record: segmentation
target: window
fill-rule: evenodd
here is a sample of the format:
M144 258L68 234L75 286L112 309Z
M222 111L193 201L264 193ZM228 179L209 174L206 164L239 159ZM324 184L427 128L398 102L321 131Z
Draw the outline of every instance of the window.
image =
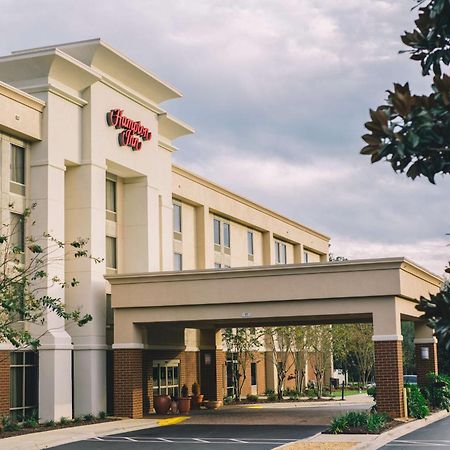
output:
M181 271L182 269L182 254L178 253L174 253L174 270L177 271Z
M274 246L275 244L275 262L278 264L286 264L287 262L286 244L278 241L275 241Z
M218 219L214 219L214 244L219 245L221 244L221 225L219 220Z
M230 224L228 223L223 223L223 236L224 246L228 248L230 248Z
M227 358L226 365L227 392L227 396L233 396L235 395L237 379L238 371L238 364L237 359L235 354L229 353Z
M173 397L178 397L179 387L179 360L167 361L161 361L155 360L153 363L153 395L167 394Z
M111 294L106 294L106 326L107 328L113 326L114 324L114 317L113 310L111 304Z
M253 362L251 364L251 384L252 386L256 386L257 384L257 363Z
M248 255L254 255L254 239L253 232L251 231L247 231L247 239Z
M37 365L37 352L11 352L10 357L10 414L12 418L19 421L32 416L35 413L37 413L38 378Z
M108 236L106 238L106 267L109 268L113 269L117 269L117 245L116 238Z
M116 195L116 181L108 178L106 180L106 210L115 213L117 212Z
M305 251L304 254L304 262L307 263L309 262L309 256L308 252Z
M11 163L10 167L11 169L10 176L10 180L15 183L23 185L25 184L25 149L21 147L15 145L11 145Z
M14 213L10 213L10 228L9 232L11 235L11 246L19 248L23 253L25 246L24 218L24 216Z
M174 203L173 204L173 231L181 233L182 231L182 217L181 219L182 213L182 208L180 204Z

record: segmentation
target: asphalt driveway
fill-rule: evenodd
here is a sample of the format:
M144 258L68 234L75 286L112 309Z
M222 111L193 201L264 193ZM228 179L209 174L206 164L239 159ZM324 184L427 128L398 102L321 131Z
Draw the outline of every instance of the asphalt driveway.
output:
M261 450L272 449L283 444L310 437L326 429L332 417L350 410L368 410L372 404L368 401L352 402L350 398L347 402L335 402L324 404L310 404L292 403L239 406L226 406L220 409L208 411L193 411L187 420L176 425L156 427L138 431L101 437L56 447L63 450L85 449L89 450L106 449L176 449L225 449L229 450L238 449Z

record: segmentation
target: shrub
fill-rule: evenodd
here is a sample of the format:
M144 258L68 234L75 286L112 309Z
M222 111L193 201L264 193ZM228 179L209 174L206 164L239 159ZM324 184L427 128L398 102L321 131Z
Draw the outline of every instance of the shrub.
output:
M368 413L364 412L351 411L346 414L348 425L351 427L358 428L363 427L367 425L368 417Z
M373 413L368 415L367 422L367 431L371 433L378 433L385 427L387 423L390 419L387 415L378 413Z
M230 404L232 404L234 400L233 396L228 396L224 398L223 401L225 405Z
M428 385L422 388L422 391L427 400L429 405L436 408L443 409L450 411L450 377L446 375L440 375L433 373L427 373L427 379ZM444 385L441 387L433 387L433 383L441 383Z
M20 429L21 425L15 420L8 416L1 418L1 420L2 430L6 432L16 431Z
M181 397L183 398L187 398L188 396L188 388L186 384L183 384L183 385L181 389Z
M408 415L415 418L420 419L425 417L429 415L430 413L425 397L422 394L418 387L414 386L407 387L407 397Z
M248 401L253 402L258 402L259 399L258 395L248 394L247 397L246 397Z
M330 426L330 431L335 434L338 434L343 432L348 428L348 424L346 415L341 416L333 417Z
M274 390L270 389L267 389L265 392L266 397L267 395L267 400L270 401L276 401L277 399L277 395Z
M62 418L61 416L59 423L62 425L66 425L70 423L70 420L67 418L63 416Z
M29 417L24 419L23 423L23 427L26 428L31 428L33 429L38 427L39 425L39 420L36 413L34 413Z
M283 393L284 396L288 396L291 399L297 399L300 397L300 393L294 389L287 388Z
M55 421L53 420L49 420L45 422L44 421L44 426L47 427L54 427L55 425Z
M379 433L386 425L390 419L386 414L351 411L343 415L333 418L330 424L330 431L335 434L344 432L356 428L371 433Z
M100 411L98 415L99 419L106 419L107 415L108 414L104 411Z
M374 385L371 386L367 388L367 393L368 395L373 397L374 401L376 400L376 386L372 386Z
M74 417L73 422L79 424L77 423L81 423L83 419L81 416L76 416L78 417Z
M196 382L195 381L192 385L192 392L193 396L197 396L201 394L200 387L200 385Z
M91 415L90 413L83 416L84 420L88 422L93 421L94 417L92 413Z

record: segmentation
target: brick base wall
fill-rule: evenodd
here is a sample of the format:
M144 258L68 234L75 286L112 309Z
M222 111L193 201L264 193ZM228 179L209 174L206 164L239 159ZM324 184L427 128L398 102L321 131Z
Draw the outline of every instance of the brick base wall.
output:
M116 349L114 352L114 414L120 417L143 418L143 350L137 349Z
M377 393L376 403L378 411L387 413L392 417L405 417L403 382L402 341L374 341L375 357L375 377Z
M426 374L430 372L438 373L438 368L437 347L436 343L430 343L426 344L415 344L415 358L416 366L417 380L419 385L423 385L427 383ZM421 358L421 348L428 348L429 355L429 359L425 360Z
M10 352L2 350L0 353L0 417L9 415L10 403Z

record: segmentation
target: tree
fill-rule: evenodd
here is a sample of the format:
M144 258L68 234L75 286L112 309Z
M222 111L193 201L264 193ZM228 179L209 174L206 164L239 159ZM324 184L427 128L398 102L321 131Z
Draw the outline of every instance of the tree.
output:
M307 349L308 344L306 338L306 327L302 326L295 326L293 334L293 346L291 352L294 363L295 383L297 392L303 392L304 388L306 371Z
M276 369L277 377L277 394L278 400L283 400L283 394L287 374L294 364L294 360L288 357L292 354L292 350L294 345L295 327L291 326L283 326L281 327L273 327L265 328L264 331L265 335L268 340L272 355L272 361Z
M359 376L359 383L364 386L367 384L373 369L374 361L374 350L372 338L373 332L372 324L358 323L354 324L333 325L333 354L347 372L352 365L357 368Z
M402 52L409 53L411 59L420 62L423 76L433 74L432 91L429 95L412 95L408 83L401 85L396 83L393 90L388 92L386 104L380 106L374 110L370 110L370 120L364 126L370 131L362 137L367 145L361 150L362 154L371 156L372 163L385 159L390 163L394 171L402 173L406 171L406 176L413 179L424 175L431 183L435 183L435 174L450 174L450 77L442 72L444 66L450 65L450 0L416 0L419 11L415 29L401 36L403 43L410 48ZM417 309L424 312L430 326L434 327L437 337L446 350L450 352L450 292L443 290L428 300L422 297ZM450 273L449 266L445 272Z
M227 351L232 357L232 359L236 358L237 364L232 364L232 374L233 384L235 388L234 391L235 400L240 401L243 386L247 377L247 372L249 365L254 359L254 352L262 345L260 341L261 334L254 328L228 328L223 330L223 338Z
M305 337L308 347L308 360L312 366L316 381L316 391L318 399L322 397L325 376L326 370L331 368L332 342L332 331L330 326L326 325L312 325L305 328Z
M49 273L49 267L60 263L65 257L84 258L91 258L99 262L86 251L87 240L79 239L66 243L56 239L47 233L37 237L30 236L24 237L25 223L29 224L32 211L36 207L35 203L31 208L26 209L22 215L15 215L18 219L0 228L0 342L8 341L17 348L30 346L36 349L40 344L40 336L33 335L29 330L30 324L43 325L49 311L66 320L71 321L82 327L93 318L88 314L83 315L79 309L68 311L61 298L49 296L47 289L52 286L58 286L64 289L72 288L78 285L78 281L74 279L67 281Z

